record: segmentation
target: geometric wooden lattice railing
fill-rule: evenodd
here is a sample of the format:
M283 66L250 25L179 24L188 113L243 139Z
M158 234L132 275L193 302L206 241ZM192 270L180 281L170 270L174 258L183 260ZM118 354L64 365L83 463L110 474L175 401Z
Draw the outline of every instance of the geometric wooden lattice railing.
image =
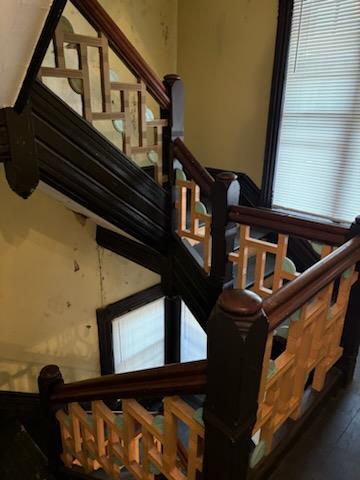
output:
M122 400L122 414L113 412L100 400L92 402L90 412L86 412L78 403L69 403L67 410L57 410L56 417L60 424L63 451L61 458L67 467L78 465L89 473L102 468L111 479L121 478L121 471L124 466L138 480L153 480L156 473L162 473L168 480L196 480L198 472L202 472L205 431L201 411L196 411L177 395L163 398L163 415L152 414L134 399ZM274 360L270 360L275 330L269 332L264 355L258 400L259 404L256 423L253 429L257 445L250 459L252 467L264 456L271 452L274 435L289 418L296 420L300 417L305 388L309 375L313 371L312 388L317 391L323 390L327 373L342 356L343 350L340 344L351 287L359 277L352 266L342 274L338 283L336 299L334 299L335 280L330 283L279 326L288 330L286 334L287 342L284 352ZM181 445L178 430L180 421L186 430L187 445Z
M122 400L122 413L114 413L101 401L92 402L89 414L77 403L69 404L67 413L63 410L59 410L56 415L60 425L63 449L62 460L67 467L82 466L87 474L102 468L112 480L120 478L123 467L137 480L153 480L155 474L161 472L167 479L187 479L196 480L197 471L202 471L202 455L204 435L202 420L196 418L196 412L179 397L165 397L163 404L163 415L152 415L140 403L133 399ZM179 452L179 443L178 426L180 422L186 430L188 444Z
M101 131L109 140L113 142L129 157L141 164L150 164L154 166L156 180L161 184L163 183L162 162L163 148L162 131L168 124L167 119L155 118L160 113L159 106L153 98L150 102L145 81L138 75L133 76L110 47L106 35L99 30L93 34L93 28L69 2L65 10L65 15L61 19L55 31L52 46L49 50L38 75L49 87L82 115L88 121ZM74 24L78 28L87 34L74 33ZM67 84L60 80L65 79ZM67 17L71 18L71 24Z
M359 276L353 266L342 273L339 281L333 281L309 300L282 323L278 327L286 341L286 348L275 360L271 360L271 355L274 336L278 333L277 329L269 332L265 351L259 396L259 408L254 433L259 432L260 447L268 453L271 451L274 435L279 428L290 418L296 421L301 415L301 410L305 387L308 382L314 391L321 391L325 385L326 376L329 371L341 357L343 352L341 341L351 288ZM313 378L308 379L311 373Z
M66 466L81 465L88 473L102 468L110 478L120 478L123 467L137 480L153 479L158 472L170 480L196 479L199 471L203 473L205 479L219 479L219 461L228 472L226 478L243 480L249 464L252 470L273 451L275 435L289 419L297 420L301 418L308 394L306 387L318 392L323 391L328 373L337 362L348 355L348 345L341 343L351 290L358 278L355 266L360 259L360 236L356 237L334 250L325 246L322 260L304 273L297 275L284 286L262 300L256 294L241 290L227 290L221 296L209 324L208 361L164 367L142 372L104 377L96 381L87 381L62 386L50 397L54 404L68 404L65 408L57 409L56 418L60 425L62 444L62 460ZM156 411L148 411L136 398L150 396L163 397L163 407ZM204 418L202 409L194 410L182 395L190 393L205 393ZM276 358L272 348L275 336L280 336L287 342L283 350ZM121 412L113 412L102 400L122 398ZM232 423L226 415L233 409L234 418L244 418L235 422L241 429L239 435L232 432ZM230 460L233 454L244 460L240 466ZM92 400L90 411L77 402ZM252 451L249 450L251 436L253 443ZM360 343L355 336L350 342Z

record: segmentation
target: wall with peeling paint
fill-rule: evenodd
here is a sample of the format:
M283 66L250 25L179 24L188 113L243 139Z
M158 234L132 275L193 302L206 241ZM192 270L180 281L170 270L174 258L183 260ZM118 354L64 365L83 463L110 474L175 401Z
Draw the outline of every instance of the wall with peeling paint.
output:
M29 200L24 201L9 190L1 166L0 171L0 204L7 207L0 210L0 390L37 391L36 379L40 369L46 364L54 363L60 366L67 382L99 375L98 341L95 309L158 283L159 277L141 267L97 246L95 239L95 224L67 209L63 205L37 190Z
M185 83L186 98L185 131L187 143L202 164L215 167L233 169L245 172L260 185L262 170L276 31L278 0L186 0L180 0L178 7L178 70Z
M178 0L99 0L101 4L116 22L130 41L149 64L154 71L161 77L169 73L175 73L177 68L177 10Z

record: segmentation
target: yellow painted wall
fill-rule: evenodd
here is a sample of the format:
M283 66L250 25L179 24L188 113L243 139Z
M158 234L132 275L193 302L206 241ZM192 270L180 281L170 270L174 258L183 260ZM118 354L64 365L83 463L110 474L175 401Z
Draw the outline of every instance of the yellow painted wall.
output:
M267 119L273 62L275 37L276 33L278 0L180 0L178 7L178 71L185 83L186 100L185 127L185 141L203 165L244 171L259 185L261 180Z
M177 66L177 8L178 0L100 0L100 4L108 11L127 37L155 72L161 77L169 73L175 73ZM184 0L179 0L180 3Z
M61 204L37 190L29 200L25 201L16 196L8 187L1 167L0 175L0 390L37 391L36 378L41 368L46 364L54 363L60 366L66 381L74 381L99 375L99 360L96 318L96 309L158 283L159 277L141 267L97 246L95 239L95 225L91 220L84 221Z

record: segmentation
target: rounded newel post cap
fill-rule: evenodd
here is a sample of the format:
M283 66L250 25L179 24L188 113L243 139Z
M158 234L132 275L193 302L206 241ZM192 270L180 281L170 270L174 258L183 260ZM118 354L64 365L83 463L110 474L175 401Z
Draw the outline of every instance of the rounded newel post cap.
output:
M259 313L262 307L262 299L257 294L253 292L248 290L234 289L229 289L222 292L218 300L218 306L225 312L232 315L237 316L246 317L250 317L254 316Z
M181 79L180 75L173 73L172 74L168 74L164 76L164 82L170 86L172 86L176 81L181 80Z
M354 223L357 225L360 225L360 215L358 215L355 219Z
M56 365L48 365L44 367L43 367L41 371L40 370L39 378L43 381L51 380L56 379L62 379L62 375L58 366Z
M238 178L238 177L235 173L231 172L222 172L218 174L215 176L216 180L224 183L230 183L237 180Z

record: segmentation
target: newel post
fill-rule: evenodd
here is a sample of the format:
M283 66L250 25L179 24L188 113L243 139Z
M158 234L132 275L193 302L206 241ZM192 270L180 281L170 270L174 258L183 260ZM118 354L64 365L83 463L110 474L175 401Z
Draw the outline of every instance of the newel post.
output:
M345 384L349 384L353 379L357 359L359 351L360 341L360 277L356 283L352 286L344 326L341 344L343 348L343 355L339 361L338 365L344 373L345 377ZM360 216L357 216L350 229L349 238L351 238L360 235ZM356 270L360 273L360 261L357 265Z
M59 424L55 416L55 409L53 404L51 403L50 398L56 387L65 384L62 375L58 366L54 365L48 365L42 369L38 377L38 385L40 396L40 400L46 421L47 421L48 433L48 459L50 471L55 471L61 463L60 455L62 450Z
M231 280L232 276L232 267L227 258L228 253L233 250L235 235L231 232L227 233L228 217L228 209L231 204L237 205L239 202L240 186L237 180L237 175L231 172L224 172L217 175L213 186L211 198L212 202L212 223L211 227L212 243L212 253L210 279L216 290L221 291L226 280Z
M184 85L179 75L175 74L169 74L164 77L164 82L170 101L170 106L169 110L161 110L161 117L168 120L168 127L163 130L163 149L164 171L169 174L169 180L173 181L172 175L173 167L172 165L173 161L173 154L171 144L176 138L184 139Z
M248 469L252 432L256 419L258 404L258 398L265 346L268 330L268 322L262 307L262 299L249 290L225 290L220 296L210 317L208 329L208 389L204 409L205 435L204 470L204 480L245 480Z

